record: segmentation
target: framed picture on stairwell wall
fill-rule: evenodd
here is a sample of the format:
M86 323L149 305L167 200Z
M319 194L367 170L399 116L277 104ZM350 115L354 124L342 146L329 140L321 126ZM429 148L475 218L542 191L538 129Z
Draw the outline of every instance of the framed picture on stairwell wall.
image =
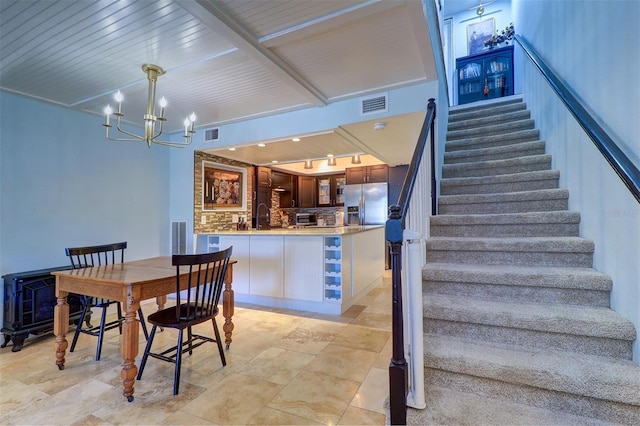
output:
M495 32L495 22L494 18L490 18L467 25L467 39L469 56L485 50L484 42L492 36Z

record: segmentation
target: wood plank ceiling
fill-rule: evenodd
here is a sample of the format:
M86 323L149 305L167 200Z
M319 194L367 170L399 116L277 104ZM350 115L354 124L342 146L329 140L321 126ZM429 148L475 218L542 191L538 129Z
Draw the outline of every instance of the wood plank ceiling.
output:
M138 122L146 106L147 80L141 68L144 63L159 64L166 72L158 80L158 97L165 96L168 101L167 116L170 131L179 131L185 116L197 110L199 129L331 103L437 79L421 0L133 0L60 0L56 1L2 0L0 4L0 90L100 115L107 104L114 106L113 93L119 89L125 97L124 112L133 123ZM367 146L352 147L350 151L366 151Z

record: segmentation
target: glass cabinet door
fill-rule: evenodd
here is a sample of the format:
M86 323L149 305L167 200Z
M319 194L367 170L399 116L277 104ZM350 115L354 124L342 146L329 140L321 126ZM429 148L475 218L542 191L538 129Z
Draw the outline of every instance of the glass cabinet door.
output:
M318 206L331 206L331 181L329 177L323 178L317 178L318 186Z
M335 205L344 205L345 200L344 195L344 190L346 183L346 177L338 177L336 178L335 193Z

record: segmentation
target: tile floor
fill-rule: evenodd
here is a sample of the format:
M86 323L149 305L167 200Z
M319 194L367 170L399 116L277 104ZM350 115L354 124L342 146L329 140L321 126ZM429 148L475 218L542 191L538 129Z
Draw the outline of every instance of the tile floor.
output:
M385 417L383 404L388 392L388 366L391 355L391 312L390 280L387 276L382 284L341 316L335 316L238 304L235 308L233 342L226 354L227 366L223 368L215 344L205 344L183 359L180 395L172 396L173 365L150 358L141 381L135 382L135 402L127 403L121 393L119 335L114 331L107 332L100 362L94 362L95 338L83 334L74 353L67 353L65 370L60 371L54 366L53 335L29 338L21 352L12 353L10 346L0 350L0 424L150 425L154 424L275 425L385 425ZM158 344L175 345L175 331L167 330L155 336L154 349ZM147 315L155 309L155 303L144 303L143 309ZM199 326L202 333L212 333L210 322ZM145 342L141 338L140 355Z

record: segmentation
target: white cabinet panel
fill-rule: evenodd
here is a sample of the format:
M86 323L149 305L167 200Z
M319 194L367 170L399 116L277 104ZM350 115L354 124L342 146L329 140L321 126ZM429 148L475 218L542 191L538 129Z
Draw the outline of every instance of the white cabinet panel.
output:
M250 240L247 236L221 235L218 238L218 245L220 249L225 249L231 246L233 246L231 259L238 261L233 266L233 276L232 287L235 293L249 294L250 286Z
M288 299L292 299L322 302L323 266L323 236L293 236L284 238L284 251L286 259L284 297Z
M284 295L284 236L262 235L252 235L250 238L250 286L249 291L251 295L278 297L282 298Z
M384 256L385 248L384 227L366 232L359 233L352 235L353 241L352 245L353 251L353 294L355 295L359 293L373 282L379 279L384 269Z

